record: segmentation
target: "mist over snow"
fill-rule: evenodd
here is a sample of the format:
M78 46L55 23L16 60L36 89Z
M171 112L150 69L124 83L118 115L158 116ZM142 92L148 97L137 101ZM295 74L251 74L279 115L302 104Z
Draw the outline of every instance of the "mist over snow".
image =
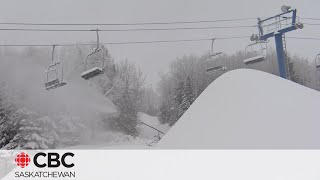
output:
M42 115L53 116L59 114L64 114L71 117L75 117L81 120L85 125L97 124L108 114L117 112L112 102L100 92L98 88L93 83L83 80L78 72L73 70L68 72L66 70L71 70L78 62L76 61L83 61L83 59L68 59L69 61L65 69L65 81L67 81L67 85L51 90L45 90L44 84L45 80L45 71L51 63L51 52L44 49L35 49L23 49L12 51L6 51L12 53L2 53L0 61L0 82L6 86L7 95L15 104L21 108L37 112ZM90 134L89 131L97 131L99 126L95 125L94 128L88 128L86 133ZM65 60L61 58L63 64ZM43 55L39 55L43 51Z
M77 115L85 119L92 120L100 113L109 113L115 112L115 108L110 100L103 96L93 85L86 81L81 79L80 75L76 74L64 73L67 75L64 79L67 81L67 85L53 90L48 91L44 89L45 73L46 68L50 63L50 56L46 59L36 59L32 57L25 56L21 57L1 57L1 64L0 69L1 81L6 83L12 95L18 94L17 100L20 104L31 109L45 113L55 113L60 111L64 112L65 111L72 114Z

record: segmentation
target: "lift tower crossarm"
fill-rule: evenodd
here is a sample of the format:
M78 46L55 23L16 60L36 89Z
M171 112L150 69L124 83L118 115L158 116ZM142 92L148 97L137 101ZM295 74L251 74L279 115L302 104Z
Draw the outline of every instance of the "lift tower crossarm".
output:
M286 64L286 59L286 53L284 47L283 37L285 33L296 30L297 29L301 29L303 28L303 24L297 21L297 9L289 9L292 7L286 6L282 6L281 10L284 12L262 20L258 17L258 27L259 35L253 35L251 39L251 40L255 41L260 40L265 41L272 37L275 37L276 48L277 52L278 65L279 69L279 73L282 78L288 78Z

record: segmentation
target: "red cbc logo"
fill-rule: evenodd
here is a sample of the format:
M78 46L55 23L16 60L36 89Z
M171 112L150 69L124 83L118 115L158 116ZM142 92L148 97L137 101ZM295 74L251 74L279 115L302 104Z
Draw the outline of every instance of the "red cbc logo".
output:
M22 168L23 168L29 165L29 164L31 160L28 154L27 154L23 152L19 154L18 154L15 159L15 161L19 167L20 166Z

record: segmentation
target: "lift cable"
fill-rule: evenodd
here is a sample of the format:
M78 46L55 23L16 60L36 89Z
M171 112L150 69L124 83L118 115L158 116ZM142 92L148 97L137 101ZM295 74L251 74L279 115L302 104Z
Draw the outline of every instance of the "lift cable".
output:
M317 18L307 17L305 18L301 18L299 19L310 20L316 20L316 21L320 20L320 18Z
M292 37L285 37L288 39L294 39L307 40L320 40L320 38L316 37L296 37L290 36Z
M149 25L163 25L182 24L190 24L207 23L226 22L244 21L247 20L254 20L258 18L234 18L232 19L228 19L208 20L188 21L181 21L161 22L147 22L127 23L39 23L19 22L0 22L0 25L17 25L36 26L130 26Z
M187 42L208 41L210 41L213 39L211 38L205 38L201 39L189 39L171 40L163 40L145 41L135 41L117 42L105 42L100 44L109 45L116 45L135 44L149 44L164 43L168 43ZM40 46L38 47L45 46L52 46L52 44L0 44L0 47L6 47L29 46ZM83 46L96 45L96 43L77 43L73 44L55 44L55 46ZM216 38L214 39L219 40L238 39L248 38L251 36L235 36L231 37L222 37Z
M302 23L305 25L313 26L317 26L320 25L320 23Z
M210 41L212 41L212 38L205 38L201 39L190 39L170 40L164 40L144 41L136 41L116 42L106 42L100 44L109 45L120 45L139 44L149 44L166 43L170 43L189 42ZM52 47L52 44L0 44L0 47ZM56 48L58 46L85 46L96 45L96 43L75 43L73 44L55 44ZM214 38L217 40L221 40L240 39L248 38L251 36L235 36L231 37L226 37ZM314 37L285 37L288 39L292 39L311 40L319 40L320 42L320 38Z
M132 26L151 25L165 25L184 24L191 24L208 23L227 22L245 21L248 20L255 20L258 18L254 18L253 17L249 18L237 18L225 19L209 20L205 20L185 21L179 21L159 22L147 22L127 23L41 23L21 22L0 22L0 25L12 25L31 26ZM301 18L299 19L308 20L312 20L319 21L320 19L320 18L314 18L308 17L306 18Z
M201 27L186 27L166 28L142 28L122 29L100 29L97 31L108 32L118 32L137 31L167 31L186 30L196 30L215 29L226 29L245 28L251 28L258 27L255 25L248 25L246 26L221 26ZM0 31L38 31L57 32L81 32L96 31L96 29L43 29L25 28L0 28Z

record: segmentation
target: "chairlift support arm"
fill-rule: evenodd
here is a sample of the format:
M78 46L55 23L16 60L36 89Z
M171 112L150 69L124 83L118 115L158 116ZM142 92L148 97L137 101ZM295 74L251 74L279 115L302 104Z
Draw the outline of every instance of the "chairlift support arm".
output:
M214 54L214 49L213 51L214 47L214 44L215 38L212 39L211 48L211 53Z
M276 48L277 52L278 65L279 69L280 77L285 78L287 78L284 49L283 35L286 33L300 28L301 30L303 27L303 25L299 23L300 24L296 24L297 18L297 9L290 9L287 11L268 18L262 20L258 17L258 27L259 35L258 40L260 40L265 41L272 37L275 37ZM281 29L281 28L274 32L269 32L265 33L263 30L263 26L262 24L270 20L280 18L284 15L288 14L292 12L292 17L291 25L287 27ZM275 24L280 22L279 21L278 20ZM281 24L281 19L280 21Z
M54 45L56 44L52 45L52 50L51 61L54 62L54 54L56 45Z
M100 44L99 39L100 39L99 36L99 29L94 30L96 31L97 41L96 40L97 45L96 43L96 47L95 51L98 51L99 47L99 42Z

